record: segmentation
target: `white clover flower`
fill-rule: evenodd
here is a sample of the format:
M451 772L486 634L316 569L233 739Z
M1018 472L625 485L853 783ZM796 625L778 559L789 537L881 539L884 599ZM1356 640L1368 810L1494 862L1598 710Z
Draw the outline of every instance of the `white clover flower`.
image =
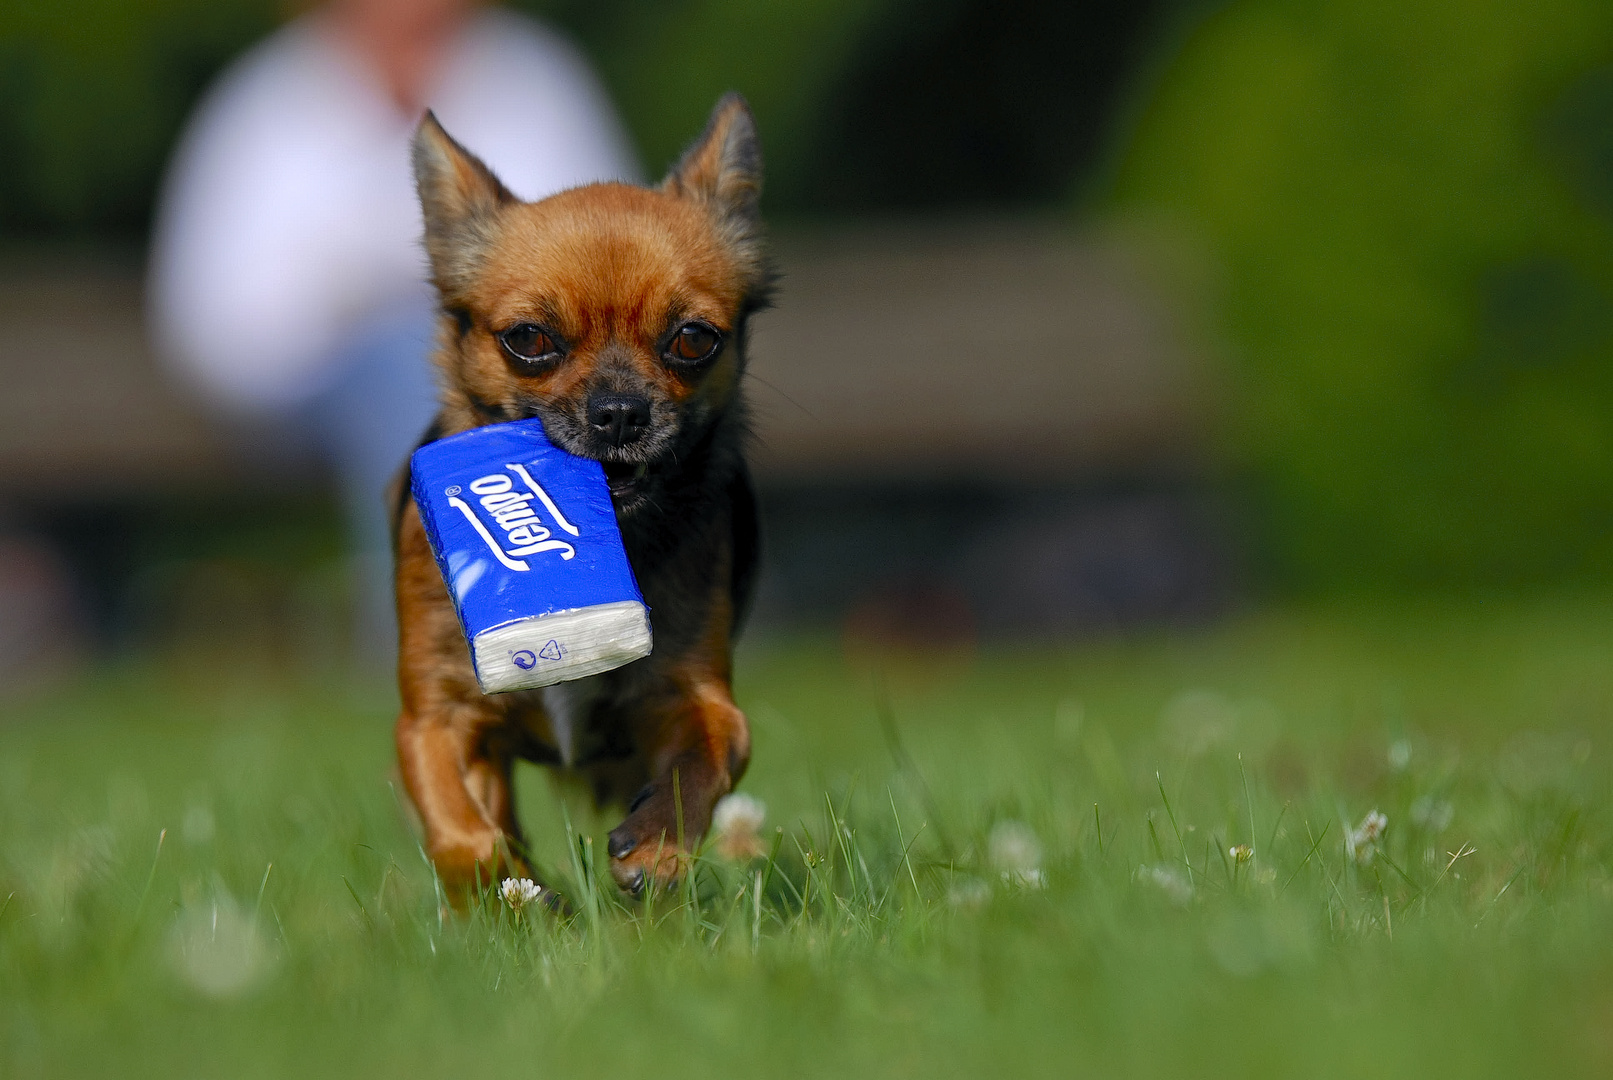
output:
M1240 844L1231 847L1228 852L1229 856L1235 863L1240 864L1250 861L1254 855L1253 849L1250 845Z
M1454 816L1454 808L1450 802L1423 795L1414 800L1410 808L1410 816L1415 824L1433 833L1440 833L1449 826Z
M206 904L188 904L182 908L169 930L167 951L170 964L182 981L206 996L220 998L233 997L245 992L272 972L276 957L267 939L249 913L227 893L222 893L213 902Z
M724 797L714 807L712 822L712 838L716 852L723 858L734 861L746 861L762 856L766 851L759 834L765 821L766 807L763 802L747 794L735 793Z
M205 803L193 802L187 809L182 819L181 828L181 836L188 845L196 846L206 844L212 841L216 832L215 818L211 810Z
M1179 868L1170 865L1140 866L1136 876L1137 880L1158 887L1169 901L1178 906L1185 906L1190 903L1193 897L1193 886Z
M1387 816L1375 809L1367 814L1356 831L1358 838L1358 844L1375 842L1382 834L1387 826Z
M1375 809L1366 815L1356 828L1347 832L1345 838L1346 851L1350 858L1362 864L1371 863L1378 841L1387 827L1388 819L1383 813Z
M500 885L500 893L504 901L513 910L518 913L541 896L544 889L530 878L505 878Z
M1025 823L1014 820L1003 820L994 825L989 835L987 844L989 861L1006 882L1032 888L1041 888L1045 881L1040 865L1042 858L1042 847L1034 832Z
M971 877L958 877L953 880L948 889L946 898L949 905L958 908L972 909L984 906L991 899L991 893L987 884L979 879Z

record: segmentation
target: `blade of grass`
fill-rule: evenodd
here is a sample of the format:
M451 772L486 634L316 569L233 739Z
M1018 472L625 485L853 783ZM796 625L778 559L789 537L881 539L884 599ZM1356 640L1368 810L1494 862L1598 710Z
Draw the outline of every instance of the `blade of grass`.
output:
M764 890L771 880L776 867L776 861L778 852L783 840L783 830L781 826L775 828L775 837L767 858L764 877L762 886Z
M388 865L384 867L374 903L378 913L384 914L384 897L385 889L392 872L394 864L389 861Z
M1525 867L1520 866L1503 885L1474 925L1475 931L1488 916L1519 876L1524 873Z
M152 886L166 837L166 827L160 830L156 848L146 881L137 902L133 916L132 922L137 924L143 911L144 906Z
M914 836L903 848L901 854L901 861L907 868L910 880L915 891L915 900L920 896L909 858L909 851L923 831L924 827L922 824ZM900 880L897 876L893 875L891 883L887 888L875 910L880 910Z
M896 825L899 843L902 844L902 864L906 870L914 890L915 899L919 898L920 894L909 856L911 845L904 839L903 831L893 794L887 787L887 794L890 801L894 821ZM922 824L913 839L915 843L923 828Z
M1423 895L1425 913L1427 909L1427 897L1444 879L1459 859L1476 853L1477 849L1468 847L1464 840L1455 853L1447 852L1450 858L1438 877L1428 886Z
M566 803L561 800L562 822L565 833L571 870L589 937L597 944L599 924L599 915L596 891L593 887L591 868L586 863L592 859L585 860L585 849L582 836L574 829Z
M675 856L679 864L678 879L684 902L692 913L697 929L704 921L695 880L697 869L693 861L684 859L688 848L686 842L684 809L681 796L681 778L679 769L673 768L672 777L677 843Z
M925 811L934 830L944 857L950 858L954 849L944 828L938 804L931 789L918 766L903 744L888 697L881 691L876 702L876 713L889 751L898 769L899 774L910 778L917 790Z
M1291 801L1285 801L1279 813L1269 836L1267 849L1273 848L1283 820L1287 812L1291 805Z
M1349 913L1349 905L1342 893L1336 880L1326 866L1325 861L1319 861L1319 865L1332 891L1333 895L1337 898L1341 915L1347 917ZM1312 849L1319 848L1321 838L1319 836ZM1327 827L1325 827L1322 836L1326 835Z
M1190 860L1177 822L1165 791L1160 773L1156 770L1156 783L1174 833L1181 851L1184 864L1187 870L1190 888L1194 885L1194 875Z
M807 847L802 849L799 837L793 838L806 870L803 898L803 916L810 912L814 894L817 893L817 902L822 912L829 912L829 901L832 891L824 880L825 870L830 864L828 854L820 855L815 839L804 822L799 822L802 835L807 839Z
M1244 793L1249 821L1249 842L1251 846L1250 859L1250 869L1252 875L1258 866L1259 850L1255 846L1257 842L1254 811L1241 754L1240 752L1237 756L1240 777Z
M787 873L779 875L779 878L788 889L794 897L802 912L804 912L806 902L803 894ZM776 834L774 852L769 861L769 872L767 883L771 881L776 864L776 855L784 835L782 827L778 827ZM799 842L797 846L799 851Z
M374 930L374 923L372 918L349 879L344 875L341 879L361 913L368 929Z
M854 899L864 890L858 883L856 872L857 868L856 863L861 861L860 852L856 853L855 861L853 849L854 844L849 827L845 824L844 807L837 812L830 795L826 791L825 798L830 826L833 831ZM870 895L863 897L871 901L872 880L867 873L866 863L862 867ZM846 800L848 805L853 793L848 789Z
M1146 817L1146 822L1150 839L1158 862L1162 863L1166 861L1163 854L1162 846L1157 835L1152 813L1149 813Z
M1376 856L1387 865L1417 893L1407 903L1413 903L1422 896L1425 890L1380 849Z
M1223 843L1218 835L1211 834L1215 850L1223 864L1224 872L1227 880L1228 888L1235 887L1235 877L1232 865L1228 862L1227 853L1227 846Z
M1279 891L1278 896L1282 895L1315 854L1331 828L1331 822L1328 822L1319 836L1318 835L1304 858L1287 881ZM1309 835L1309 827L1307 822L1307 835Z
M253 922L256 923L260 913L267 884L274 865L272 861L267 864L265 872L260 882L260 887L258 891L253 912Z
M754 955L759 949L759 945L761 922L761 904L763 889L763 871L759 869L754 872L754 890L752 896L751 950Z
M437 872L435 865L427 854L423 846L417 841L416 850L431 876L435 901L437 909L437 927L439 934L444 930L446 901L440 877ZM432 949L435 954L435 941L432 939Z

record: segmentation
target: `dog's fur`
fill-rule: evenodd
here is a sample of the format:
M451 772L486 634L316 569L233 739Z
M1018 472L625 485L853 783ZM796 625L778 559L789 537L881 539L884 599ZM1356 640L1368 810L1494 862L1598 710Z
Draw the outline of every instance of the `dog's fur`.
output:
M395 730L402 776L422 820L429 853L451 896L510 875L529 875L510 786L513 762L523 759L564 767L584 777L601 803L626 802L628 816L608 836L611 873L629 891L676 879L681 840L691 847L708 827L714 803L738 782L749 758L748 722L731 697L731 640L745 609L757 555L756 512L743 454L746 432L742 382L748 317L766 303L771 280L759 222L760 161L753 119L743 99L733 94L720 101L705 132L658 188L598 183L523 204L428 114L415 137L414 159L432 273L441 301L439 364L444 404L425 441L495 422L538 417L557 446L605 462L627 553L652 615L653 655L603 675L533 691L486 696L476 686L467 647L405 482L397 493L395 526L402 710ZM680 331L692 324L719 332L712 355L692 364L676 355ZM505 346L533 340L534 330L548 335L556 354L529 364ZM625 400L640 410L630 422L607 411Z

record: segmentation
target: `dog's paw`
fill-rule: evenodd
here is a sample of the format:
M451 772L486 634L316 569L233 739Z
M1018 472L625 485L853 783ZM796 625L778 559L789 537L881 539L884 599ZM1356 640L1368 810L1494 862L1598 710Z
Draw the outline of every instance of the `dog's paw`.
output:
M620 888L635 896L641 895L648 886L661 893L676 884L687 856L678 847L675 832L633 814L609 834L607 848L612 876Z

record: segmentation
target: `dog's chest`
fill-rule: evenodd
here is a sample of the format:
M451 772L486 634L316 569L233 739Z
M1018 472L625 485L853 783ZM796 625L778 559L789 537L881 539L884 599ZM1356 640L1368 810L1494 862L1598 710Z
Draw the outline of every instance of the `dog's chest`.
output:
M567 767L573 766L580 757L579 751L588 737L588 724L593 711L605 690L605 681L600 675L552 685L540 689L540 696L562 763Z

